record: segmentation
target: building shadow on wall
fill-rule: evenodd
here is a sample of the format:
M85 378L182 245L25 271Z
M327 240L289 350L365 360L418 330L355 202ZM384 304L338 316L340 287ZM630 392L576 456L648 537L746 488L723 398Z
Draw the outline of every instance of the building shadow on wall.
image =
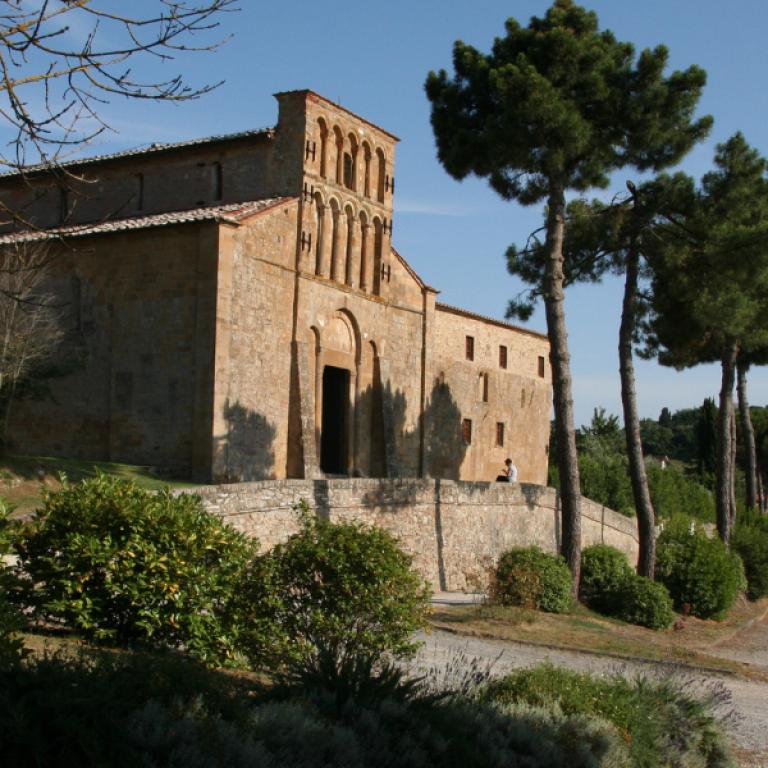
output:
M406 394L399 390L393 391L388 384L378 394L373 387L362 393L359 403L361 417L371 419L370 427L364 425L360 432L364 439L369 439L368 453L372 459L369 469L360 466L361 474L373 477L458 479L467 448L462 436L462 415L449 386L436 379L423 412L412 427L407 424L408 402ZM410 504L419 490L418 481L413 481L387 487L386 498L379 498L382 493L378 490L368 492L364 500L371 504ZM381 472L377 472L376 455L384 455L386 460ZM374 444L380 435L383 445ZM422 466L419 461L423 443Z
M224 416L227 426L226 436L214 440L214 451L218 459L215 463L220 467L219 478L221 482L242 482L262 480L275 478L274 466L275 460L273 445L277 428L262 415L237 403L231 404L227 400L224 410Z

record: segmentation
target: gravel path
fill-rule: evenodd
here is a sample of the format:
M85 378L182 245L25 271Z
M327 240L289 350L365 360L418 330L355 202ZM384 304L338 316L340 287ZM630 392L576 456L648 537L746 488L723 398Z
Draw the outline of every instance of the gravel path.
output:
M725 675L706 674L663 664L648 662L620 662L613 658L589 654L556 650L516 643L461 636L436 630L420 637L424 644L414 664L415 669L423 673L435 669L440 675L445 670L458 667L465 667L474 660L482 669L491 665L491 675L502 675L512 669L534 665L546 660L575 670L596 673L617 672L630 675L639 673L664 675L676 674L697 686L705 686L720 683L731 693L731 706L736 718L729 728L737 747L749 754L749 758L743 762L744 767L768 768L768 684L753 682ZM765 658L768 665L768 645L763 644L768 638L768 624L764 621L749 630L752 650L743 652L751 655L750 662ZM738 653L739 642L731 642L727 652ZM450 679L451 671L445 674Z

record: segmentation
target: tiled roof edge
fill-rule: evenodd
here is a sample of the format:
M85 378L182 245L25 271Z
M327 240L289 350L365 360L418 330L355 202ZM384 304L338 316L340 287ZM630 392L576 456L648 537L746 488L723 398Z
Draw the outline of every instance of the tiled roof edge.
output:
M477 320L513 330L548 341L548 336L539 332L482 315L457 307L450 305L436 302L435 309Z

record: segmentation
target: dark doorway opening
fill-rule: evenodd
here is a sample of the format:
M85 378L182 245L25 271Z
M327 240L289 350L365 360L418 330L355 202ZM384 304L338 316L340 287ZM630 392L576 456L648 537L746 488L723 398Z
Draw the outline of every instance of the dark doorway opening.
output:
M326 365L323 372L323 391L321 437L321 451L320 464L323 472L331 474L347 474L347 427L350 375L348 370Z

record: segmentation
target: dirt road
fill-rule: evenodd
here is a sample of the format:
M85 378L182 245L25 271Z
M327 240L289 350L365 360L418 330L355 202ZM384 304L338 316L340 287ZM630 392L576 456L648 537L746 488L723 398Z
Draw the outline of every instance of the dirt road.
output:
M463 658L460 665L466 668L468 662L474 659L482 666L491 665L491 674L497 676L516 668L530 666L546 660L575 670L596 673L608 673L619 672L626 675L641 673L668 676L673 674L700 687L720 683L731 693L731 706L734 717L729 727L736 746L741 751L744 768L768 768L768 685L725 675L710 674L671 665L648 662L619 662L614 658L582 653L549 649L523 644L459 636L436 630L421 636L424 645L415 663L417 669L423 672L434 670L439 674L454 665L457 657ZM763 662L768 669L768 620L756 624L744 633L745 639L733 638L721 651L723 656L753 663ZM450 677L453 671L444 674Z

